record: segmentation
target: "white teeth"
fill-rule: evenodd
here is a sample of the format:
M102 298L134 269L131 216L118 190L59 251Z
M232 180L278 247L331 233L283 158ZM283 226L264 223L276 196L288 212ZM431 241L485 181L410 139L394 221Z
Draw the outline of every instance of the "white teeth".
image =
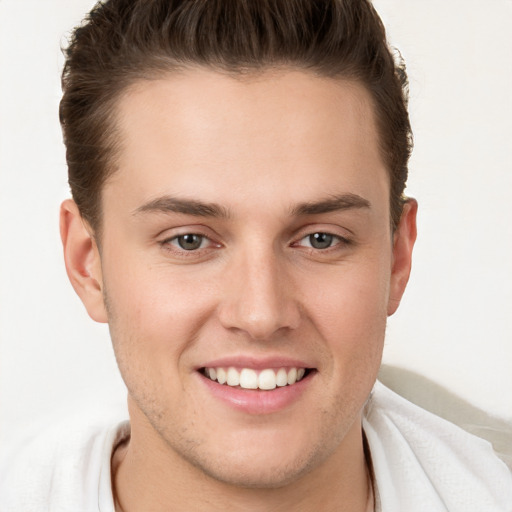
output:
M247 389L258 389L258 377L257 373L253 370L244 368L240 374L240 387Z
M283 387L287 385L292 385L299 381L305 376L306 368L297 368L293 367L288 369L282 368L276 371L272 369L265 369L258 372L249 368L244 368L239 372L236 368L232 367L225 369L221 367L215 368L205 368L205 375L211 379L221 384L226 384L233 387L240 386L241 388L248 389L273 390L277 387Z
M275 372L271 369L267 369L262 371L259 375L258 380L258 387L263 390L273 390L276 386L276 376Z
M227 381L226 381L229 386L238 386L240 383L240 375L238 371L234 368L230 367L227 372Z
M295 368L291 368L288 372L287 381L289 385L291 385L295 383L297 379L297 369Z
M279 369L276 375L276 385L279 387L283 387L287 385L288 384L287 379L287 374L286 369L282 368L280 369Z
M225 370L222 368L217 368L216 371L217 376L217 380L220 384L224 384L225 383L227 379Z

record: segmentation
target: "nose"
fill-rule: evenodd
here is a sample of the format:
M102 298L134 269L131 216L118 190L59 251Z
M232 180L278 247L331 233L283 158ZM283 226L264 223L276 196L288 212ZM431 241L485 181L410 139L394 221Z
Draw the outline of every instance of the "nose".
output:
M242 256L238 261L231 262L223 283L223 299L219 308L219 317L222 324L225 328L236 331L242 331L252 339L263 340L268 340L278 333L298 328L300 320L300 309L296 294L296 288L286 266L286 262L280 261L280 257L269 250Z

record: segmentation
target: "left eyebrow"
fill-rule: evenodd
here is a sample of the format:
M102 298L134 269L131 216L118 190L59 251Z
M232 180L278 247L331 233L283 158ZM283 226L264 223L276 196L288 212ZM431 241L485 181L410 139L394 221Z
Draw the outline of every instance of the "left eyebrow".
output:
M313 202L309 202L301 203L292 208L291 214L295 216L314 215L338 211L353 209L370 209L371 205L369 201L358 195L349 193L350 194L344 194L331 196L325 199Z
M136 214L157 212L164 213L178 213L200 217L214 217L227 218L230 216L229 211L220 205L213 203L207 203L191 199L184 199L171 196L163 196L148 202L136 209L133 213Z

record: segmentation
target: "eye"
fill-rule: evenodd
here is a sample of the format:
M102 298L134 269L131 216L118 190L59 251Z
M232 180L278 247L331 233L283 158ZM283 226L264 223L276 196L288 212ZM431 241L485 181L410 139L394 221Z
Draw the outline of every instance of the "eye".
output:
M158 244L167 256L177 262L198 262L212 257L216 249L220 249L223 245L216 241L214 232L210 238L209 232L206 234L201 232L203 228L199 227L200 231L195 231L195 227L187 226L166 230L167 237L158 241ZM185 229L191 229L191 231L185 231Z
M334 236L330 234L326 233L315 233L307 236L310 246L316 249L325 249L331 246L333 242Z
M209 241L208 238L202 235L190 233L185 234L177 236L167 242L186 251L192 251L203 248L207 245Z
M336 236L328 233L318 232L317 233L313 233L305 237L301 241L301 245L312 248L321 250L329 248L336 244L340 242L340 238Z

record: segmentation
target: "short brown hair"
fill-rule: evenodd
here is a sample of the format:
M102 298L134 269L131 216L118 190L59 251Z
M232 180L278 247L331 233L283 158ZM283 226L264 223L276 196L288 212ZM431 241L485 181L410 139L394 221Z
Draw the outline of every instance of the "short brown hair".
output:
M100 228L102 186L115 169L116 140L115 105L122 93L134 82L158 77L167 72L184 67L199 66L236 74L252 73L279 66L307 70L325 77L355 79L366 87L373 98L382 155L390 176L390 210L392 226L396 227L402 213L408 161L412 147L412 136L407 110L407 78L404 66L396 62L388 45L383 24L368 0L108 0L97 4L73 34L65 52L66 60L62 76L63 97L60 104L60 118L63 130L71 191L83 217L96 230Z

